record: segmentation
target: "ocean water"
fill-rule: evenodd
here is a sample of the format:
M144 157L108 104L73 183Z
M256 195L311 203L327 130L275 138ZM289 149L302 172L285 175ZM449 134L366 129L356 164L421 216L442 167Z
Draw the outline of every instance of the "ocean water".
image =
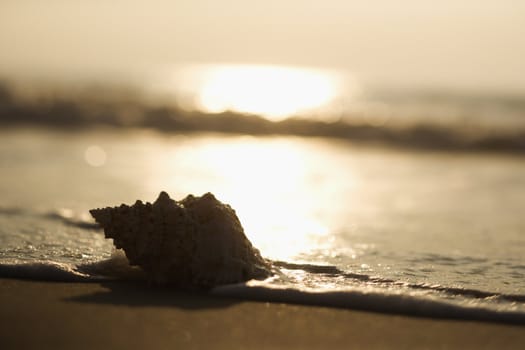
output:
M340 139L288 136L240 136L208 133L171 135L141 130L58 131L49 129L16 128L0 131L0 276L47 280L92 281L137 278L123 267L121 256L87 213L92 208L134 203L136 199L153 202L160 191L166 191L177 200L190 193L200 195L208 191L235 209L249 239L282 273L265 281L251 281L244 284L223 286L210 290L212 294L252 299L321 305L430 316L525 323L525 221L522 216L525 200L525 159L520 155L502 153L426 151L356 143Z

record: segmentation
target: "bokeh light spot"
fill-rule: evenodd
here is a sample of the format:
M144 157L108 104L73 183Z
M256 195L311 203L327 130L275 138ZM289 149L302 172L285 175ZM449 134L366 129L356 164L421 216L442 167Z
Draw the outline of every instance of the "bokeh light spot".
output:
M97 167L103 166L106 163L107 159L107 155L103 148L97 145L90 145L85 151L84 156L85 160L90 166Z

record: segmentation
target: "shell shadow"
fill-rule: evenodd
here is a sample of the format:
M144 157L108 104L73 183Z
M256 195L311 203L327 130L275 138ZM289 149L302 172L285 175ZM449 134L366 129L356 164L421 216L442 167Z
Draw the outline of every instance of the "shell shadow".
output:
M113 281L100 284L108 290L63 299L67 302L77 302L91 304L98 304L117 305L133 307L172 307L187 310L218 309L230 307L243 301L242 300L222 297L212 296L204 291L189 291L166 287L150 286L146 284L138 282L117 282Z

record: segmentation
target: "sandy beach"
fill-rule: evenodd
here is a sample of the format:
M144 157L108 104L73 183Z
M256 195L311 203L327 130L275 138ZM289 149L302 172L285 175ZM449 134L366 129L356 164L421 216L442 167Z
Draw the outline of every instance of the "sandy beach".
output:
M519 349L525 342L524 327L489 323L439 320L318 307L256 302L197 295L140 285L117 283L56 283L0 279L0 341L3 349L119 349L140 348L163 349L193 348L236 349L276 349L399 348L436 349L460 348L465 349Z

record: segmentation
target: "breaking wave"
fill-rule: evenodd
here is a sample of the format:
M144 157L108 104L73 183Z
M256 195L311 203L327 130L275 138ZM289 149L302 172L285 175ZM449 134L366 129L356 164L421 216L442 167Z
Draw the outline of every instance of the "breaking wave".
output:
M468 96L449 94L415 93L409 94L377 93L342 107L336 115L296 116L280 121L271 121L258 116L231 112L213 114L183 109L173 104L152 104L132 93L105 92L98 89L96 95L91 94L69 95L64 93L36 98L21 98L10 91L7 85L0 84L0 125L13 127L28 126L48 127L71 130L76 130L97 127L108 127L124 129L143 128L169 133L219 132L223 133L261 135L293 135L307 137L325 137L349 140L358 143L390 145L408 148L453 151L486 151L521 154L525 154L525 98L520 97Z

